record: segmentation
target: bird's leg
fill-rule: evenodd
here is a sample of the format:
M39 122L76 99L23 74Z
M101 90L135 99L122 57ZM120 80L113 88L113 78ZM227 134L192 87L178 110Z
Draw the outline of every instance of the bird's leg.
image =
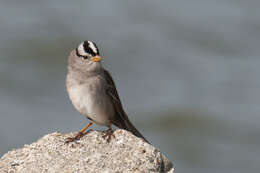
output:
M79 139L84 136L88 133L88 131L84 132L84 131L94 123L91 122L82 129L78 132L78 135L77 133L74 137L70 137L66 139L65 143L73 142L74 141Z
M108 124L108 131L107 129L105 136L104 134L103 138L107 138L107 142L110 142L112 136L113 137L115 138L115 135L113 134L112 125L111 123L109 126Z

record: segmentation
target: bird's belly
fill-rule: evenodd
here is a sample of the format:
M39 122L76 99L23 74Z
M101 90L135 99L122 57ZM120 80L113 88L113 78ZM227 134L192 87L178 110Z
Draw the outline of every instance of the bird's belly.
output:
M111 124L110 123L110 121L114 115L114 110L112 105L108 97L106 96L105 91L99 90L90 91L89 88L84 86L85 85L82 85L78 86L71 86L68 90L69 95L70 99L77 110L83 115L94 121L96 124L105 125Z

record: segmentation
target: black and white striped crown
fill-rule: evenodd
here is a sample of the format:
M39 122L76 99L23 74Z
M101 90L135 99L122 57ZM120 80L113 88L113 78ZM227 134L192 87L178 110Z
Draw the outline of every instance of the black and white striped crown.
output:
M82 42L76 49L77 56L84 57L93 57L97 55L99 55L99 51L98 48L94 42L86 40L87 41Z

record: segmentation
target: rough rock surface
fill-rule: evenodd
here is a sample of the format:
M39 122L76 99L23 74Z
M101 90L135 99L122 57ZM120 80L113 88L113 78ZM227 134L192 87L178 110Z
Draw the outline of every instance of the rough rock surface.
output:
M127 173L133 173L141 172L145 173L150 172L166 172L173 173L174 169L172 164L159 150L128 132L123 130L116 130L114 133L115 137L108 144L107 140L103 139L104 132L98 131L92 131L84 137L77 141L67 144L64 143L65 139L74 135L73 133L67 134L61 134L56 132L43 137L36 142L29 145L25 145L23 148L10 151L4 155L0 160L0 172L13 173L19 172L20 173L34 173L49 172L54 173L58 172L71 173L81 172L98 173L118 173L122 172Z

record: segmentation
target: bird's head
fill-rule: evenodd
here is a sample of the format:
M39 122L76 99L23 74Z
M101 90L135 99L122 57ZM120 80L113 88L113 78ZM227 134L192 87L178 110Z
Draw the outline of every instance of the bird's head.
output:
M86 40L80 44L79 45L76 49L72 51L70 56L69 57L69 67L73 68L73 69L82 71L83 72L97 71L98 70L101 68L101 61L102 59L99 53L99 50L95 43L91 41Z

